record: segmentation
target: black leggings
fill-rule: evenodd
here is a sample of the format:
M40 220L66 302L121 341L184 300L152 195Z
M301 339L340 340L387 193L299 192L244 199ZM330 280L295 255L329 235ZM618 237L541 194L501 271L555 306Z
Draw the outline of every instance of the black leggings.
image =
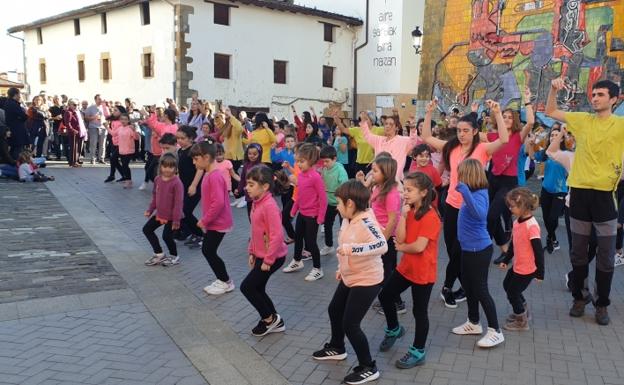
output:
M328 310L331 326L331 338L329 345L335 348L344 349L344 342L345 334L353 347L358 359L360 365L367 366L372 366L372 359L367 339L360 326L361 322L381 288L382 285L347 287L341 280L329 305Z
M381 258L382 260L384 272L384 279L383 284L385 285L388 280L395 270L397 263L397 252L394 240L396 239L393 237L387 240L387 244L388 248L387 252L383 254ZM398 292L394 299L394 304L399 304L403 302Z
M517 176L495 175L489 174L489 187L488 192L490 203L487 217L488 231L490 235L498 246L508 244L510 238L512 223L511 213L505 201L506 195L509 191L517 186Z
M144 181L147 182L154 182L157 173L160 156L156 156L151 153L148 153L147 160L145 166L145 177Z
M556 231L559 222L559 218L563 213L565 202L566 193L551 193L542 188L540 196L540 203L542 210L543 219L547 234L549 240L556 240Z
M134 156L134 154L129 154L125 155L120 155L121 162L120 171L122 178L126 180L131 180L131 171L129 165L130 161Z
M266 286L271 275L283 265L285 258L281 257L275 260L269 271L262 271L261 266L264 259L256 258L253 267L241 284L240 289L241 292L258 312L262 320L265 319L277 313L277 312L272 301L266 292Z
M444 283L445 288L452 289L456 279L461 280L461 261L462 253L457 234L457 224L459 209L447 204L444 211L445 212L443 228L445 243L449 260L446 269L446 275Z
M111 148L111 153L109 161L110 161L110 172L109 176L113 178L115 177L115 173L117 170L122 177L123 178L124 176L122 169L122 166L119 159L119 147L116 145L112 145Z
M503 283L503 287L507 295L508 300L512 306L514 314L522 314L525 310L525 305L526 300L522 293L526 290L531 282L534 278L534 274L528 275L522 275L514 272L512 268L510 268L505 277Z
M433 283L423 285L414 283L405 278L402 274L394 270L386 282L379 296L380 302L383 308L387 324L388 330L395 330L399 325L396 307L395 306L395 298L411 286L413 306L412 312L415 319L415 335L413 345L416 349L424 349L429 330L428 308L431 292L433 287Z
M282 209L282 225L284 228L288 237L293 240L295 239L295 232L294 228L292 224L292 219L290 215L290 211L294 203L292 199L293 189L292 185L287 192L281 195Z
M225 233L212 230L208 230L204 235L202 246L202 252L214 273L217 279L223 282L229 282L230 279L226 269L224 261L218 256L217 251L220 244L224 237Z
M230 160L232 164L234 172L238 174L240 168L243 162L242 160ZM231 176L231 183L232 189L236 189L235 188L234 186L238 186L238 182L233 178ZM244 186L244 181L243 184Z
M154 254L161 254L163 251L155 232L162 224L156 219L156 216L151 216L146 223L143 228L143 232L152 247ZM169 251L170 255L177 256L177 247L173 237L172 224L171 220L164 225L162 236L163 240L165 243Z
M499 326L497 317L495 304L488 290L488 277L489 267L493 251L493 246L491 245L482 250L474 252L466 251L462 250L461 260L462 282L463 287L467 299L468 309L468 319L475 324L479 323L479 305L480 303L486 316L489 327L499 330Z
M188 190L188 186L185 190L183 202L183 211L184 217L182 220L182 229L184 233L189 234L189 233L198 237L202 237L202 231L197 225L198 220L194 214L194 210L200 201L201 197L200 189L197 189L196 194L190 197L187 192Z
M618 225L616 239L616 249L620 251L623 247L624 241L624 231L622 227L624 223L624 181L621 180L618 185L616 195L617 193L618 209Z
M296 220L295 231L295 245L294 258L297 262L301 260L304 243L307 251L311 253L313 261L313 267L320 269L321 268L320 259L320 252L317 243L317 238L318 226L316 218L303 215L299 213Z
M326 212L323 227L324 225L324 238L326 246L333 247L333 225L337 215L339 219L340 217L337 210L337 206L327 205L327 209Z

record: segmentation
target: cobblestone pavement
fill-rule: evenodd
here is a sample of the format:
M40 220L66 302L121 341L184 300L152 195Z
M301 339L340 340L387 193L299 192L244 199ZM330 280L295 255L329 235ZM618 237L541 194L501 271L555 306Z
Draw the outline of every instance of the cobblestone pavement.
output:
M466 303L460 304L457 310L444 309L438 296L440 283L435 286L430 305L430 327L427 362L424 366L409 371L394 368L394 361L402 356L411 342L413 330L413 319L409 312L399 318L409 332L390 352L380 353L376 350L383 336L384 318L370 311L362 324L382 375L377 384L618 384L624 383L624 317L622 268L618 268L613 281L611 314L612 322L608 327L599 327L593 320L593 310L590 305L584 318L572 319L567 315L572 297L564 289L563 275L569 268L564 228L559 228L562 250L546 256L546 280L541 284L532 284L526 293L533 315L531 330L523 333L505 332L506 342L493 350L483 350L475 347L476 338L451 335L450 329L466 320ZM288 274L276 273L269 283L269 292L286 323L287 332L258 339L249 334L259 317L238 290L220 297L206 297L202 292L203 287L215 278L199 251L180 246L183 264L164 272L170 277L184 283L208 309L213 311L293 384L338 384L355 361L355 355L351 353L346 361L337 363L316 363L311 358L311 353L329 339L327 307L336 284L332 277L337 263L334 256L321 257L326 277L310 284L302 279L312 265L308 262L303 272ZM102 183L107 173L102 169L85 169L76 170L59 169L53 171L57 178L53 190L58 196L66 187L78 191L133 239L144 248L146 257L151 253L141 231L144 220L142 214L150 198L150 191L124 190L119 185ZM220 252L235 283L239 284L246 274L248 224L245 209L234 209L235 231L225 236ZM502 289L503 272L491 267L489 283L497 306L499 320L503 320L510 309ZM438 277L442 277L447 258L441 246ZM142 179L142 169L133 169L135 183Z

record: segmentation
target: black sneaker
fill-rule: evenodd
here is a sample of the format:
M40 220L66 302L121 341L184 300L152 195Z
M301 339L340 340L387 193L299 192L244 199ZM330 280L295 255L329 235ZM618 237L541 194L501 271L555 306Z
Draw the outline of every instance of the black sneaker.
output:
M553 241L549 238L547 238L547 240L545 250L550 254L552 254L554 251L554 246Z
M283 332L285 328L284 322L279 314L275 314L273 317L273 321L269 324L267 324L261 319L258 324L252 329L252 333L254 336L261 337L266 335L270 333Z
M466 301L466 298L465 293L462 287L460 287L457 291L453 292L453 295L456 303Z
M375 380L379 378L380 374L376 366L375 361L373 361L371 366L356 366L353 370L353 372L345 377L343 381L344 383L352 385L356 385L366 383Z
M506 253L502 252L500 256L498 258L494 259L492 263L495 265L499 265L499 264L503 263L506 257Z
M556 251L556 250L560 250L560 246L559 241L555 239L555 240L552 241L553 246L553 250Z
M443 288L440 294L445 306L448 308L454 309L458 307L455 300L454 295L451 289L444 287Z
M605 326L609 324L610 320L607 310L607 307L600 306L596 306L595 317L596 322L600 325Z
M342 349L331 347L327 342L324 346L324 348L313 353L313 358L316 360L342 360L346 359L347 355L346 351L343 347Z
M104 182L104 183L108 183L114 181L115 179L116 178L110 176L106 178Z

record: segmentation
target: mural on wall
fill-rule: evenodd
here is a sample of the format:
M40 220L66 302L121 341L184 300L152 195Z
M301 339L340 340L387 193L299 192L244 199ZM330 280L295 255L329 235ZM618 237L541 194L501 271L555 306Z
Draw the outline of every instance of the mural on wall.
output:
M498 99L503 106L520 107L522 91L525 85L529 86L537 100L537 110L543 110L551 79L561 75L566 78L568 89L557 95L563 108L578 110L590 110L588 99L593 84L602 79L609 79L624 86L624 0L448 0L446 5L441 48L438 54L439 60L435 66L432 96L438 97L441 107L446 110L456 106L468 106L473 99Z

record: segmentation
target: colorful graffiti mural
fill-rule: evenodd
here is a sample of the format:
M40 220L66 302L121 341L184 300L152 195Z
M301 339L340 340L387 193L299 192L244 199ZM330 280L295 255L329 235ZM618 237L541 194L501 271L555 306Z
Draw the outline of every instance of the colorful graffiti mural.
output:
M543 110L551 79L561 75L567 79L568 89L557 96L565 109L588 110L590 106L588 100L592 85L600 79L610 79L624 86L624 0L451 0L446 0L442 42L434 56L440 59L435 63L433 95L438 97L442 107L447 110L457 105L466 106L474 99L493 98L505 106L519 107L522 91L525 85L529 86L536 97L538 110Z

